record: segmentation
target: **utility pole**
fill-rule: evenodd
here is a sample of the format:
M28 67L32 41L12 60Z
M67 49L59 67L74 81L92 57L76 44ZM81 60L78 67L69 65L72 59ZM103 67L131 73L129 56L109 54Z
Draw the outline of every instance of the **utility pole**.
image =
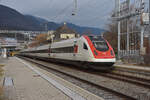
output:
M115 0L115 5L116 9L115 7L116 11L116 15L115 17L118 24L118 59L122 58L121 57L121 52L122 54L121 47L121 42L122 44L121 39L121 34L123 37L123 34L126 34L126 43L125 41L126 48L122 48L124 49L126 53L122 55L125 56L130 56L130 52L131 54L130 49L131 51L130 44L130 37L132 38L134 37L130 36L130 32L132 34L130 31L130 19L133 20L130 18L133 18L137 16L140 16L141 12L141 8L140 11L135 10L135 11L132 9L130 9L130 6L132 2L129 0L125 0L123 1L119 0ZM126 32L123 31L122 33L121 28L121 23L122 21L126 21L127 25L126 23L126 27L123 28L126 28L122 30L126 30ZM139 0L143 3L141 4L144 4L143 0ZM141 39L142 42L144 40L142 40L144 38L142 38ZM138 7L135 9L139 9ZM142 36L143 36L142 34L144 33L141 33ZM141 42L141 44L142 45L143 43ZM143 32L145 31L140 31ZM124 25L123 23L122 25Z
M150 0L149 1L149 28L150 26Z
M129 19L127 19L127 54L128 56L130 52L128 51L130 51L130 47L129 42L130 41L129 38Z
M150 28L150 0L149 1L149 30ZM150 33L150 30L149 31ZM149 35L150 35L150 34L149 33Z
M149 31L148 29L149 33L149 47L150 45L150 0L149 1Z
M130 55L130 45L129 32L130 32L129 25L130 18L127 18L127 55ZM127 0L127 12L130 13L130 0Z
M118 21L118 59L120 59L120 21ZM117 6L118 10L118 12L117 10L118 14L118 18L120 18L120 0L117 0L117 2L118 8Z
M141 29L141 44L140 49L142 54L143 49L144 45L143 47L144 41L144 26L142 24Z
M119 20L120 16L120 0L115 0L115 18L116 16ZM117 21L118 27L118 59L120 59L120 20Z
M30 41L30 33L28 33L28 44Z
M48 32L48 23L45 23L45 31Z
M144 25L145 24L141 23L141 40L140 49L140 53L143 54L144 41ZM141 17L144 12L144 9L145 5L144 0L141 0ZM143 19L142 18L142 20L143 20Z
M15 38L17 41L17 33L15 33Z

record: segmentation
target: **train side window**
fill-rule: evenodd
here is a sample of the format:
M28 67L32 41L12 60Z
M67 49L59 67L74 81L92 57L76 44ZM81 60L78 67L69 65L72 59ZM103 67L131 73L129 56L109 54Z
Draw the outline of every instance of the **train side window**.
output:
M83 49L88 50L88 48L86 44L84 42L83 44Z

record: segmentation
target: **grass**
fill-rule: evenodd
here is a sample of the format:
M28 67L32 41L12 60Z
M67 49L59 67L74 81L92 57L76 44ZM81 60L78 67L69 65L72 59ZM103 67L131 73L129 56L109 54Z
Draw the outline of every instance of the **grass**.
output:
M0 81L3 74L3 70L4 72L3 67L5 66L0 64ZM3 89L1 85L3 84L0 84L0 100L4 100L2 96L3 92Z
M0 79L2 77L4 69L3 71L3 69L4 65L1 65L0 63Z
M0 100L3 100L3 89L1 85L0 88Z

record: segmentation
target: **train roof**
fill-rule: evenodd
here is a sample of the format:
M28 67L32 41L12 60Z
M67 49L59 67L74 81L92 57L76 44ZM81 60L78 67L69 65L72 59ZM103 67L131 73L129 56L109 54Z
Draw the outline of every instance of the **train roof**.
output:
M51 46L54 47L54 46L57 47L63 47L75 45L73 44L75 40L76 41L80 38L72 38L74 39L70 39L57 42L52 43Z
M72 38L73 39L63 40L58 42L55 42L51 44L52 47L55 45L57 47L58 46L58 47L64 47L64 46L67 46L67 45L70 46L74 41L76 41L78 38ZM20 52L25 52L25 51L41 50L47 48L50 46L50 44L47 44L47 45L42 45L43 46L33 47L33 48L28 48L28 49L25 49ZM66 45L66 44L68 44ZM64 44L65 44L65 45Z

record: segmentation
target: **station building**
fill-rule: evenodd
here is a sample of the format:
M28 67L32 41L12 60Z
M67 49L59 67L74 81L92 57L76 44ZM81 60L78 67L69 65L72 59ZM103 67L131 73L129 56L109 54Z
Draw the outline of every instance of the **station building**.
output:
M76 32L76 31L68 27L66 23L63 23L65 24L57 29L56 30L53 34L54 41L57 41L69 39L81 36Z
M15 51L16 51L16 48L20 45L16 42L18 41L12 38L0 38L0 55L4 56L2 55L8 55L8 53Z

